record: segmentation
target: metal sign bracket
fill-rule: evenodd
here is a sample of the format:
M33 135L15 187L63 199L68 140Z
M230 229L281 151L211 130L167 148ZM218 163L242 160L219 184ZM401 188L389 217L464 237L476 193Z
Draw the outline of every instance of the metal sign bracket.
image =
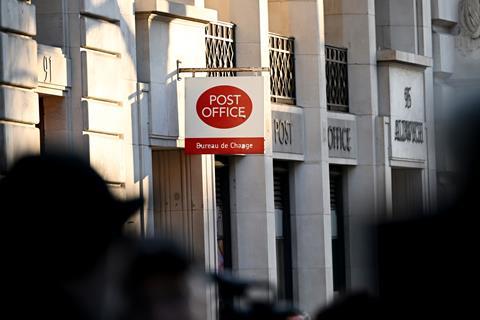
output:
M179 60L177 60L177 80L179 81L183 79L180 76L181 73L191 73L194 78L196 73L209 72L248 72L260 74L263 72L270 72L270 67L243 67L221 68L181 68L180 66L182 62Z

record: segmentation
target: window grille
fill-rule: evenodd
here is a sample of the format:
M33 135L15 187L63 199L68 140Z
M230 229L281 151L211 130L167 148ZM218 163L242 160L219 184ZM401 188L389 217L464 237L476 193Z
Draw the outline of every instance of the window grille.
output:
M235 25L231 23L219 22L211 22L206 27L205 33L206 49L206 68L231 68L235 67L235 38L234 29ZM235 72L209 72L207 76L234 76Z
M347 49L330 46L325 46L326 64L327 95L327 107L329 111L334 111L349 112L348 82Z
M271 33L269 35L270 72L271 94L271 100L274 102L295 104L295 76L294 53L294 38L279 35Z

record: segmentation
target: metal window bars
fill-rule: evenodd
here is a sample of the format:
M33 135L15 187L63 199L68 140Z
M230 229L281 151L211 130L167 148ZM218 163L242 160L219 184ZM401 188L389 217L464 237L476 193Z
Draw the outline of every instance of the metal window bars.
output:
M279 103L295 104L295 76L294 53L294 38L271 33L269 33L270 74L271 92L271 101Z
M326 64L327 96L327 109L332 111L349 112L348 79L347 49L327 45L325 46Z
M235 25L231 23L221 22L212 22L207 25L205 30L206 52L206 68L234 68L236 63L235 60L235 33L234 31ZM208 77L219 76L235 76L235 72L229 71L214 71L212 72L208 72Z

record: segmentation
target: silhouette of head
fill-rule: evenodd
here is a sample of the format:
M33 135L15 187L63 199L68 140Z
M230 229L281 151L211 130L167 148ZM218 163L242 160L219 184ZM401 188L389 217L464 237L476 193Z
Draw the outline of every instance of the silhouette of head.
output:
M193 280L192 275L192 262L181 248L169 241L154 239L139 241L134 249L132 260L126 276L125 287L130 304L127 319L155 320L160 319L164 320L175 319L193 319L193 313L192 296L190 284Z
M26 157L18 161L0 182L0 198L3 230L2 235L2 250L9 266L18 274L24 267L27 274L36 273L51 277L50 281L59 281L68 280L80 276L91 268L111 243L121 235L122 227L125 222L142 204L141 198L124 202L113 197L103 179L83 160L71 155L40 155Z

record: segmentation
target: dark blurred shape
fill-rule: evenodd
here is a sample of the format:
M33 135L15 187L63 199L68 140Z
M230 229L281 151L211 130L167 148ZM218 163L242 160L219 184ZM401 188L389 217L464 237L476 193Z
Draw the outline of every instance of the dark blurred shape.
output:
M153 240L144 240L136 244L131 264L127 272L125 283L126 296L129 306L125 319L134 320L163 320L178 319L187 320L192 319L192 310L190 286L192 263L182 250L172 243L167 241Z
M478 235L480 208L480 97L464 105L457 106L444 135L449 138L442 142L451 153L447 155L455 162L454 180L457 196L447 202L439 199L440 206L438 212L424 212L420 209L409 220L387 221L378 225L376 234L379 283L378 295L374 297L365 295L348 295L317 315L318 320L359 318L366 319L444 319L457 319L478 318L478 269Z
M343 296L337 300L331 305L323 310L316 316L315 320L325 320L348 319L368 319L372 320L391 319L388 317L384 317L383 310L378 299L367 293L360 292L358 293L354 293Z
M104 271L99 265L104 262L109 248L120 239L124 222L142 205L142 200L120 201L113 197L101 177L83 160L71 155L51 155L30 156L19 160L0 182L0 206L2 217L1 248L3 272L1 276L2 282L4 313L11 314L16 318L26 318L30 316L53 319L93 319L101 316L89 313L74 296L76 282L88 282L94 270L98 273L96 281L102 282ZM98 292L104 289L105 283L99 283L94 287ZM95 310L100 314L104 310Z
M380 224L378 230L379 293L382 302L389 311L397 316L408 316L414 314L419 317L438 318L450 317L455 318L470 317L479 313L476 307L478 293L478 260L476 256L478 252L478 232L480 208L480 99L476 98L456 107L446 131L448 139L442 142L452 154L448 155L455 165L453 173L456 191L456 196L448 202L439 199L439 211L432 213L418 212L415 219Z
M265 281L251 281L232 276L230 273L214 274L214 279L218 285L220 295L224 304L220 310L220 319L239 320L285 320L303 313L288 303L270 301L272 300L267 298L272 295L269 292L271 285ZM249 296L249 291L254 291L257 290L263 291L265 298L261 299L257 298L253 298Z
M268 291L270 287L270 283L267 281L251 281L239 278L234 276L228 272L213 274L213 278L217 283L219 287L220 294L223 295L235 297L241 297L247 295L248 290L255 288Z
M414 313L417 317L435 318L467 316L473 310L474 302L470 290L476 288L470 284L477 272L472 272L473 252L477 252L473 234L467 224L474 221L463 220L463 214L454 209L443 213L402 222L386 224L379 227L379 256L380 296L386 310L393 313L398 317L407 317Z

